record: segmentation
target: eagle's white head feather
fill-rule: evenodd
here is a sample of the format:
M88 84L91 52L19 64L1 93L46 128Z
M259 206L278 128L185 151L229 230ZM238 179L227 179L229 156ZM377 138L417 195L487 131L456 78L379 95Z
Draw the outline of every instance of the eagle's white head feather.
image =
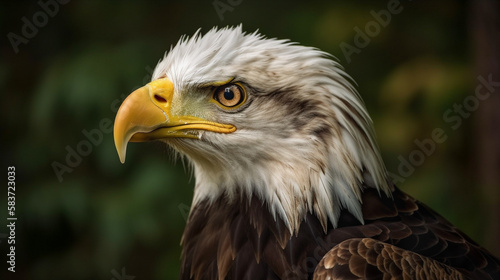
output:
M245 34L240 27L213 29L202 36L198 30L192 38L184 37L172 48L158 64L153 75L153 80L165 77L172 81L174 88L173 104L183 104L183 108L198 103L196 116L222 123L233 124L236 128L235 132L227 134L205 131L197 133L199 139L167 138L165 142L187 157L194 167L196 182L192 207L204 200L213 201L221 196L236 200L238 195L258 196L275 217L281 217L291 232L296 232L306 213L311 212L317 215L325 228L328 221L336 226L340 210L345 208L363 223L360 195L363 187L374 187L390 196L387 173L376 144L371 120L359 95L349 81L349 77L329 55L314 48L297 45L286 40L268 39L257 33ZM206 97L205 85L226 82L237 82L244 86L248 96L245 104L236 110L226 111L212 104L199 105Z

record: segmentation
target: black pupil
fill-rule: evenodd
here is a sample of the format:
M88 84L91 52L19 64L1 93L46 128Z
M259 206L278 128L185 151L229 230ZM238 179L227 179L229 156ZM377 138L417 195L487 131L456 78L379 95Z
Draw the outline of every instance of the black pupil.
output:
M227 100L232 100L234 97L234 92L230 89L232 88L226 88L224 92L224 98Z

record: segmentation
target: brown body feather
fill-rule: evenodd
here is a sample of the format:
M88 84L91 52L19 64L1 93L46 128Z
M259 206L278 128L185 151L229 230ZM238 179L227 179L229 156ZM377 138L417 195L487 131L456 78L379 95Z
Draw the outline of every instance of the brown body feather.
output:
M362 195L365 224L361 224L348 211L342 211L337 229L329 224L326 234L319 221L313 214L308 214L301 224L297 235L292 235L279 218L275 219L257 197L248 198L243 196L231 202L224 195L210 205L205 201L196 206L190 216L183 238L183 246L181 279L312 279L314 274L317 279L359 279L500 279L500 262L443 218L421 203L395 188L391 198L379 194L375 189L367 188ZM424 273L436 272L434 278ZM318 264L325 255L324 261Z

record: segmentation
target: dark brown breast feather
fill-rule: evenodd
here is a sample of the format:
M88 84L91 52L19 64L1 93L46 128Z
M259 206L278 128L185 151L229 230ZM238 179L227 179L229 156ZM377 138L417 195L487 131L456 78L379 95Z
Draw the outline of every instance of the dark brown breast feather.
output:
M248 198L243 196L230 202L224 195L210 205L207 201L198 204L190 215L183 237L181 279L312 279L316 269L316 279L329 279L325 276L338 276L342 279L434 279L463 279L500 279L500 261L478 245L435 212L396 188L390 198L368 187L363 193L363 213L365 221L364 226L346 210L342 211L337 229L329 223L326 234L317 218L311 212L304 218L297 235L291 236L283 221L272 216L267 207L256 197ZM424 274L428 278L417 278ZM317 265L325 255L323 262Z

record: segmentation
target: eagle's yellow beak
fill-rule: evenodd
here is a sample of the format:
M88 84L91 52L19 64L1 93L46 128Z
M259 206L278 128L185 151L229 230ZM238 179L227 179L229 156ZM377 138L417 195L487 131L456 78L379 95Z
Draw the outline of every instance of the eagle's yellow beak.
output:
M173 116L171 113L171 108L174 91L173 83L166 78L156 80L133 92L124 100L117 113L114 126L114 139L116 148L121 162L124 163L126 154L126 149L128 142L142 142L170 137L199 138L194 130L203 130L221 133L230 133L235 131L236 127L232 125L212 122L193 116Z

